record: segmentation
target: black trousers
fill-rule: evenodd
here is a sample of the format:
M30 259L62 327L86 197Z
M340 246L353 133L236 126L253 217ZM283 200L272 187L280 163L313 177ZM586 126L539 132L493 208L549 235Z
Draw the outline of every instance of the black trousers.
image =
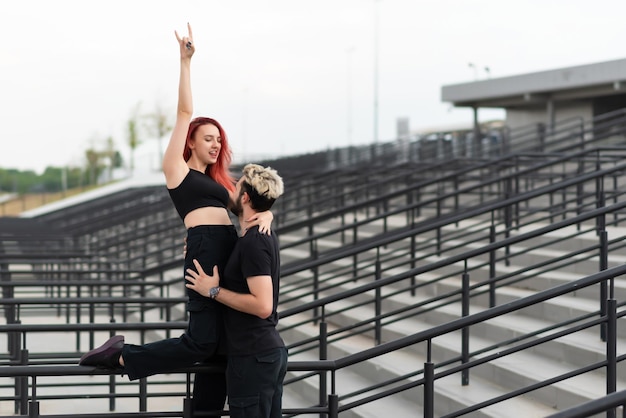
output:
M222 305L192 290L185 288L188 296L187 308L189 315L188 329L179 338L171 338L142 345L125 344L122 353L125 365L125 373L133 380L159 373L164 373L203 362L220 363L225 364L223 333ZM185 272L187 268L195 269L192 259L197 259L207 274L211 274L216 264L221 275L238 237L235 227L231 225L204 225L191 228L187 231L187 251L185 259ZM224 373L200 373L195 376L193 394L193 410L223 410L226 397L226 382Z
M248 356L229 356L227 369L228 393L229 410L231 418L281 418L283 387L283 381L287 370L288 356L286 347L280 347L257 354Z

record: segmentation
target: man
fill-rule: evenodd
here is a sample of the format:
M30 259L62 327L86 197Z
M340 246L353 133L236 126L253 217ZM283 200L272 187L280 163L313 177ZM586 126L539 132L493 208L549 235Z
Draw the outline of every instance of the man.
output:
M229 408L231 418L249 418L254 417L277 418L281 417L283 382L287 366L287 350L276 328L278 320L277 310L279 289L279 270L280 264L278 240L275 234L268 235L259 232L257 226L247 229L244 221L259 212L268 210L283 192L283 181L275 170L254 164L247 164L243 170L243 175L236 185L238 196L234 212L238 215L242 234L235 246L220 279L217 267L213 268L213 276L206 275L198 261L194 260L197 272L192 269L187 270L188 287L227 306L225 314L225 329L228 353L228 363L226 373Z

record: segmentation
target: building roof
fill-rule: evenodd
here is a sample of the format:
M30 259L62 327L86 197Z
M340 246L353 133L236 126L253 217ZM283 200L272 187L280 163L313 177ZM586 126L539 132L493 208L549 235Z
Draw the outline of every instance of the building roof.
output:
M626 93L626 58L604 62L563 68L532 73L443 86L441 90L442 101L451 103L455 106L497 107L501 108L531 106L535 103L544 103L550 98L554 101L572 100Z

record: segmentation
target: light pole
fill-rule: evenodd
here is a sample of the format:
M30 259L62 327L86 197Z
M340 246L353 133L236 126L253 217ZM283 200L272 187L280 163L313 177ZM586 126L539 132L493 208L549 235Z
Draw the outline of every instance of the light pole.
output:
M474 79L475 81L478 80L478 74L476 66L474 63L470 62L469 64L468 62L468 66L473 69L474 73Z
M468 66L468 67L472 68L474 73L474 79L476 82L479 78L478 72L479 70L477 65L469 61ZM491 71L489 66L484 66L484 71L487 79L491 77Z
M352 146L352 54L355 49L354 45L346 49L347 65L347 94L346 98L347 102L346 104L347 108L346 110L347 114L347 142L348 146Z
M242 157L242 161L247 161L247 157L246 153L247 147L247 135L248 113L249 89L246 85L243 89L243 98L242 121L242 151L243 149Z
M374 125L373 129L374 143L378 143L378 109L379 105L378 88L378 79L379 75L378 62L379 61L378 54L379 47L378 43L379 41L378 8L378 4L380 0L374 0Z

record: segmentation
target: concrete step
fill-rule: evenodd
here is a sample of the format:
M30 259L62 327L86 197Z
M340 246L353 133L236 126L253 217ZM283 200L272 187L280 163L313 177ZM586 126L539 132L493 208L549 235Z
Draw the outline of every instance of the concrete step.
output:
M423 369L425 358L422 353L410 348L384 355L366 362L360 363L350 368L351 373L347 374L342 370L336 373L342 379L337 385L340 391L340 395L346 391L357 390L378 383L387 379L402 378L398 384L406 384L422 377L421 373L407 377L412 371L416 372ZM470 386L462 386L459 374L435 381L435 412L437 417L479 402L499 396L503 393L501 389L479 376L473 377ZM362 417L378 417L393 414L398 417L411 416L419 416L423 408L423 387L419 386L393 396L395 406L400 405L400 400L407 403L402 411L392 410L380 400L355 410ZM518 397L509 401L494 405L469 415L475 417L510 417L510 408L514 406L516 411L523 411L523 417L539 417L554 413L556 410L526 397ZM361 336L347 338L332 344L329 354L329 358L339 358L372 347L372 340ZM315 326L299 326L281 334L288 341L292 339L298 340L315 331ZM304 358L313 359L312 353L295 355L293 359ZM381 403L381 409L373 409L372 405ZM364 408L374 414L368 415L360 410ZM310 385L316 389L316 381L309 381ZM356 374L357 380L353 381L348 378Z
M598 311L599 305L595 301L567 295L543 303L512 315L508 315L506 321L514 321L515 327L505 322L501 324L497 319L473 327L472 332L478 335L496 335L503 339L510 339L522 334L527 334L533 330L544 329L553 324ZM577 341L577 337L570 343L567 338L548 344L549 350L544 355L552 354L552 359L559 360L571 357L586 359L585 362L599 361L605 349L599 338L599 330L596 326L594 329L586 332L584 339L588 341L595 341L593 345L585 344L581 341ZM420 288L415 296L411 296L408 292L396 293L390 298L385 298L382 304L383 312L389 312L405 310L411 306L429 301L433 293L442 294L458 290L461 280L447 279L437 285L437 290L433 291L428 287ZM431 327L460 317L462 310L460 304L450 302L432 312L423 312L419 318ZM506 287L498 289L498 303L503 304L533 294L532 291ZM475 313L488 308L488 295L482 295L472 299L471 313ZM337 293L351 288L358 284L351 281L344 281L333 285L332 290L321 294ZM368 303L372 307L373 296L371 293L354 296L349 300L351 304ZM618 321L619 338L626 340L626 324ZM364 313L362 319L375 316L372 308L368 312ZM383 295L394 292L394 288L391 287L383 291ZM428 278L419 277L427 281Z
M566 296L542 304L541 308L531 310L528 315L537 319L549 319L555 322L561 322L576 316L590 313L599 310L600 306L599 300L600 294L599 286L588 286ZM529 271L519 275L525 279L506 287L499 287L496 291L496 304L504 304L539 291L576 280L586 276L561 270L545 269L541 271ZM461 274L462 264L439 269L417 276L415 281L424 283L434 280L441 275L454 271L456 275L419 289L426 295L439 295L457 291L461 288ZM324 267L320 277L321 287L344 281L339 275L347 275L351 271L353 260L351 258L338 260ZM302 271L295 277L283 277L283 298L295 297L311 291L311 284L307 287L306 283L312 276L311 271ZM405 267L401 259L393 259L394 267L388 270L383 263L383 277L405 272L409 265L408 260ZM626 300L626 278L614 278L614 293L617 300ZM502 262L497 269L499 274L513 273L522 270L526 265L514 265L504 266ZM472 298L472 304L486 308L490 305L488 295L484 293ZM487 267L472 272L470 277L488 277ZM618 254L609 256L613 264L621 264L622 260L626 262L626 258ZM620 322L618 328L619 335L626 338L626 325ZM435 256L424 257L423 262L436 262L442 259ZM473 259L467 262L470 269L478 262ZM369 269L372 279L374 271L370 265ZM298 282L298 291L293 291L297 286L291 284ZM393 251L382 249L381 254ZM337 277L325 283L329 277ZM589 269L592 273L599 270ZM484 271L484 275L480 276L480 271ZM394 284L391 288L400 288ZM471 280L472 285L476 282Z
M497 263L496 274L502 274L509 273L519 268L569 255L572 251L593 246L598 244L598 239L595 232L586 232L585 234L562 240L550 247L544 247L531 251L527 250L538 244L535 239L512 247L508 265L501 260ZM590 258L589 255L581 255L569 256L568 261L575 261L570 265L561 262L557 270L549 267L550 272L543 276L549 280L529 281L520 286L539 291L578 277L585 276L597 272L599 268L599 261L596 255ZM421 258L420 265L430 261L439 261L451 255L482 247L489 242L483 242L465 245L462 240L448 240L443 243L442 253L438 256L431 252L424 252L413 255ZM287 249L281 252L284 264L310 256L309 247L300 249ZM477 227L481 221L467 220L460 223L446 226L444 230L460 230L464 231ZM576 233L576 227L571 227L548 234L538 239L562 239ZM619 249L609 253L608 261L609 267L620 265L626 262L626 258ZM389 245L387 249L381 249L382 254L393 254L394 249L408 250L408 239ZM338 239L332 244L333 238L320 240L320 253L325 249L332 249L339 248ZM610 226L607 230L611 239L626 235L626 228ZM417 237L418 244L426 244L429 251L434 250L435 243L431 238L421 235ZM626 279L622 284L616 285L616 298L626 297ZM538 224L512 231L513 235L527 232L532 229L542 227L546 224ZM438 274L459 274L459 267L442 268ZM403 216L397 216L389 219L388 223L406 224ZM481 260L485 263L488 259L488 254L471 260L476 266ZM296 236L282 235L281 240L287 242L300 238ZM367 238L376 234L359 233L359 237ZM500 250L498 257L503 257L504 253ZM365 259L365 255L361 254L358 259ZM567 241L566 247L562 244ZM531 274L525 274L531 278Z
M564 336L529 349L530 352L535 353L553 361L564 362L580 367L605 360L606 343L601 340L599 328L595 327ZM505 317L497 317L471 327L470 332L471 336L493 341L508 341L549 327L554 324L544 318L534 318L521 310L519 313L510 314ZM437 324L451 321L459 318L461 310L460 303L451 303L440 307L435 311L423 314L419 318L425 329ZM386 310L397 309L414 303L414 298L408 295L398 295L385 306ZM383 330L383 337L385 341L403 337L406 333L395 330L393 324ZM626 349L626 340L622 338L618 340L618 347ZM470 314L477 313L483 309L472 305L470 309ZM544 332L528 340L534 340L548 333Z
M523 313L526 317L539 320L546 320L552 323L560 323L581 316L591 314L600 310L600 288L598 284L584 289L580 289L566 295L546 301L531 308L524 310ZM507 286L496 288L496 304L500 306L534 294L536 290ZM461 279L446 279L439 282L432 288L427 287L421 288L424 296L429 295L445 294L459 289L461 285ZM473 297L471 302L473 306L485 309L489 307L489 294L484 294ZM617 331L620 338L626 338L626 322L618 321ZM616 294L618 288L623 289L626 284L624 279L615 279ZM544 276L555 277L554 272L546 272ZM533 280L540 281L544 274L535 276ZM579 279L585 276L581 276L574 279ZM617 300L625 300L618 297Z
M510 355L476 367L471 372L472 385L474 377L479 377L501 387L504 392L535 384L566 373L582 365L575 367L565 361L551 359L543 354L540 349ZM549 407L562 409L605 395L605 371L601 369L534 391L525 396ZM443 361L460 355L460 331L433 339L433 361ZM402 337L431 327L431 324L414 319L384 325L385 341ZM334 326L348 326L367 316L366 308L357 308L332 317ZM476 350L491 346L494 342L471 333L470 350ZM414 353L422 358L426 357L425 344L415 345ZM382 374L377 368L374 372L370 371L370 378ZM601 342L594 347L595 354L599 356ZM618 373L621 377L626 369L622 364ZM617 387L626 388L626 383L620 380ZM554 344L561 344L566 351L569 347L563 341ZM507 318L499 318L505 323L501 326L506 326ZM342 302L334 309L342 310ZM570 359L575 356L575 352L570 352ZM475 358L485 357L489 352ZM594 360L592 353L587 356ZM402 365L410 364L403 360ZM360 373L367 375L362 369ZM327 314L331 314L328 307Z

